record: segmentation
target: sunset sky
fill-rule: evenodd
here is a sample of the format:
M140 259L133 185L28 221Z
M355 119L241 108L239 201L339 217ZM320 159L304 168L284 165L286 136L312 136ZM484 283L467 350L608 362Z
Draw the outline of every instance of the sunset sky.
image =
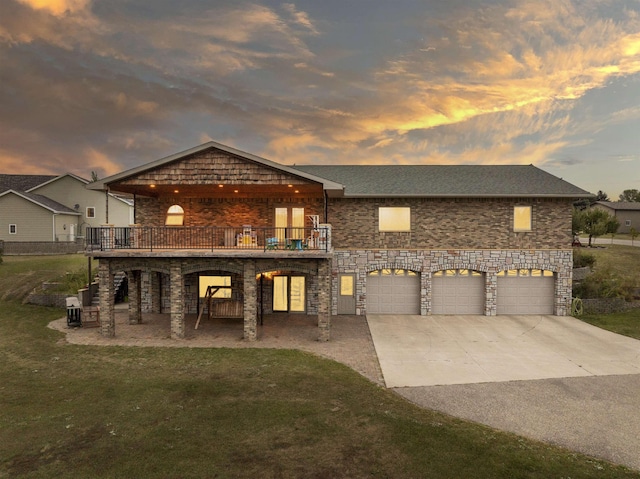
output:
M286 2L222 0L0 0L0 173L60 174L68 171L89 178L93 169L101 178L212 140L285 164L333 163L338 164L533 164L592 192L603 190L614 200L623 189L640 188L640 0L521 0L499 1L449 0L311 0Z

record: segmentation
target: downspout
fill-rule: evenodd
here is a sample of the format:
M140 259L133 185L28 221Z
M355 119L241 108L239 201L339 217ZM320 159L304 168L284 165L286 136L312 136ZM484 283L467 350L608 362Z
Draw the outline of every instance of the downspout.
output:
M134 201L133 210L133 224L137 224L136 217L136 195L134 192L133 197L133 203Z
M57 213L53 213L52 218L52 241L55 242L56 240L56 223L55 218L56 220Z
M105 192L105 224L109 224L109 189L107 185Z
M325 189L324 191L324 223L328 223L328 195Z

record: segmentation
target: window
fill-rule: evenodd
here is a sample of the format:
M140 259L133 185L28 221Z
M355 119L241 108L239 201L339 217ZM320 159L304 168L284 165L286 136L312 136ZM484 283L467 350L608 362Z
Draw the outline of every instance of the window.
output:
M183 226L184 218L184 211L182 207L178 205L173 205L168 209L166 218L165 225L170 226Z
M15 224L10 224L9 227L9 234L17 234L17 225Z
M410 207L379 207L379 232L407 232L411 230L410 211Z
M625 226L631 226L631 220L625 220Z
M279 242L284 242L285 239L304 239L305 213L304 208L296 207L277 207L275 210L275 217L276 237L278 237Z
M531 206L514 206L514 214L513 227L515 232L531 231L532 227L532 221L531 223L532 214L532 210Z
M305 280L304 276L275 276L273 279L273 311L305 312Z
M199 276L199 296L202 298L206 297L207 288L210 286L214 289L218 288L218 290L213 293L212 298L231 298L232 294L231 281L231 276Z
M86 210L86 218L95 218L96 216L95 207L87 207Z

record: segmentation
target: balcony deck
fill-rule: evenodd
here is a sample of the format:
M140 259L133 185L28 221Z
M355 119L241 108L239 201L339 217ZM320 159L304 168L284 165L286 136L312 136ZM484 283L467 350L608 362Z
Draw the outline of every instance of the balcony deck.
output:
M86 228L86 254L95 258L122 257L212 257L245 258L332 258L330 226L325 225L314 228L282 228L220 227L114 227Z

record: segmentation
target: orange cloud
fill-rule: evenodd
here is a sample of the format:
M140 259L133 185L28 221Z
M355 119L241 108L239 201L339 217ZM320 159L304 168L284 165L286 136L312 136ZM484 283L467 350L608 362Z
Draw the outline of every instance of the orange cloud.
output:
M90 2L90 0L17 0L20 2L31 7L35 10L46 10L56 16L61 16L67 13L71 13L86 9Z

